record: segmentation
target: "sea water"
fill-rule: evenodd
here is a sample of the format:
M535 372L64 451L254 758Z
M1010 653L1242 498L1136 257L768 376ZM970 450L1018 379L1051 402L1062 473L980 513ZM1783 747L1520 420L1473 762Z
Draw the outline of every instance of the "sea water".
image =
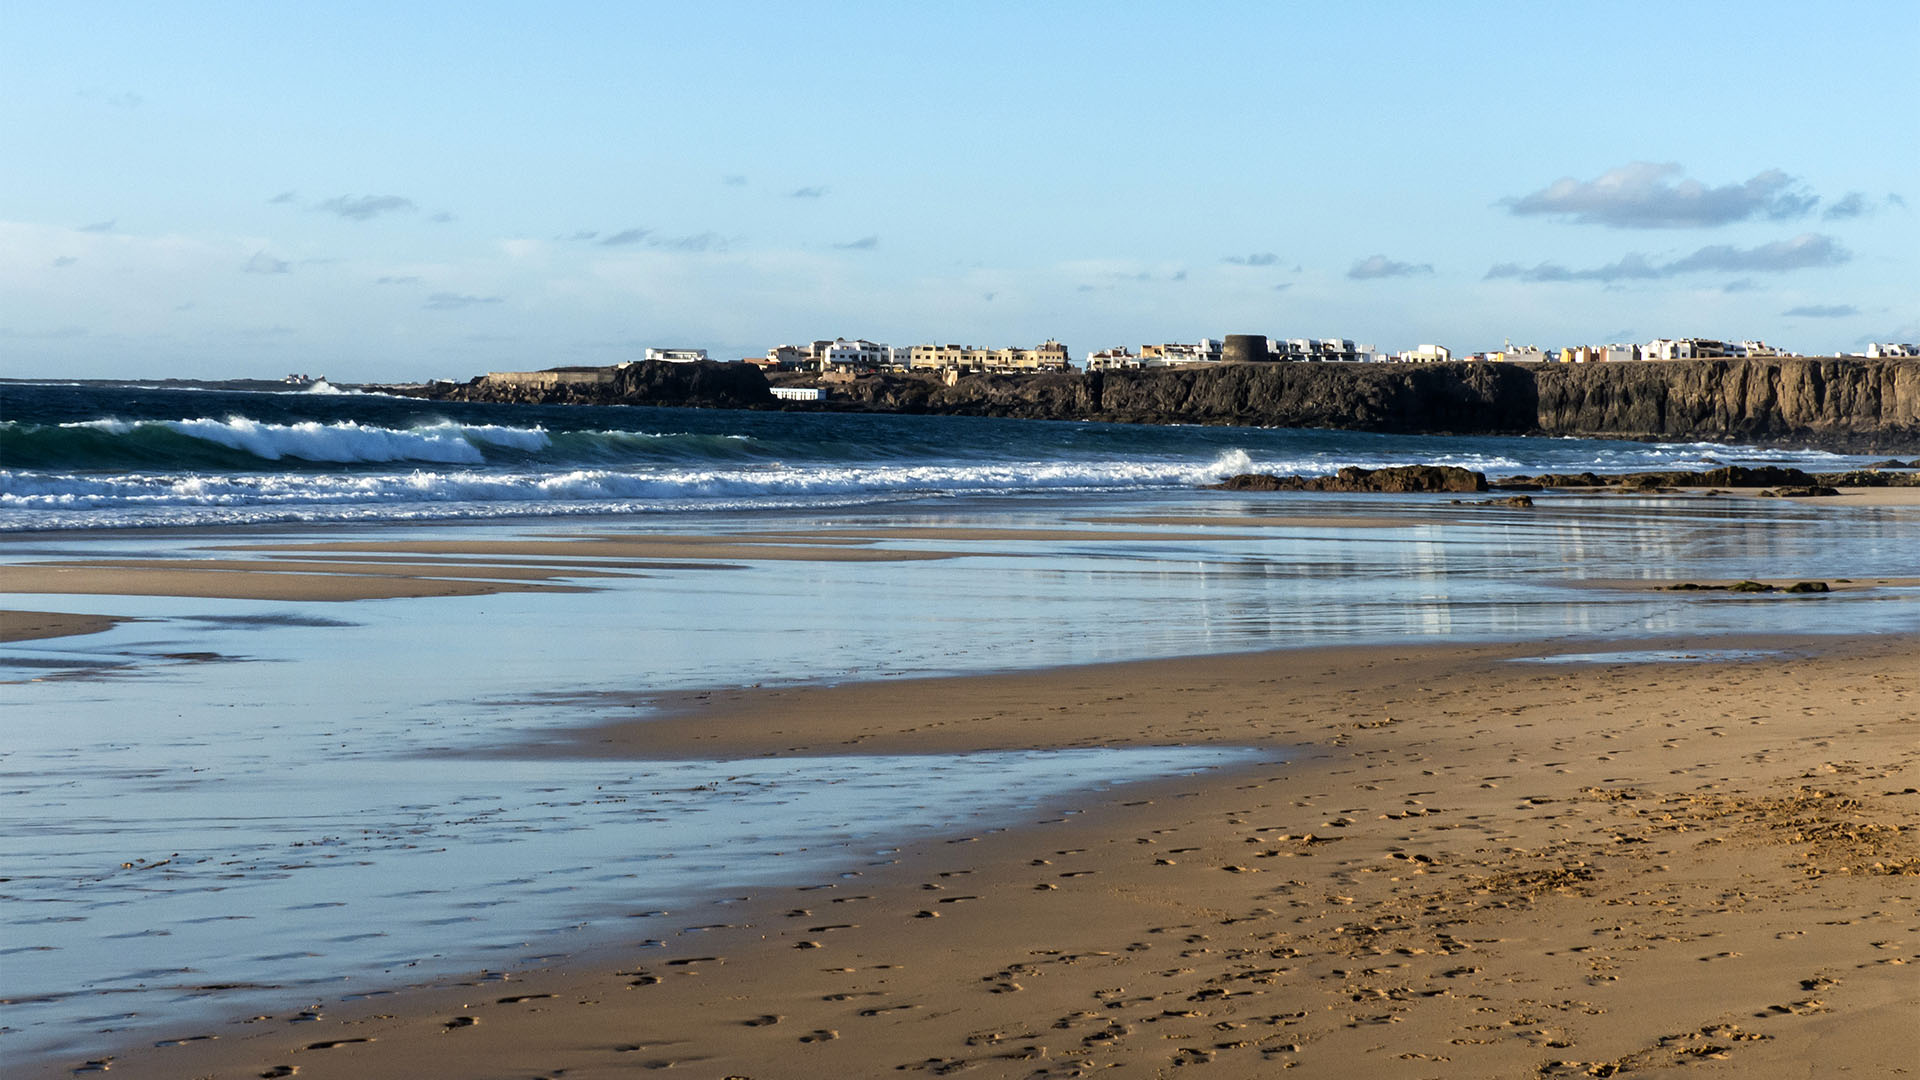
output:
M1703 468L1720 462L1848 469L1869 459L1811 451L1562 439L1399 436L1310 430L1155 426L825 413L433 402L366 393L192 391L151 387L0 383L0 530L329 521L370 522L842 507L994 493L1174 490L1239 472L1323 473L1344 465L1444 464L1496 473Z

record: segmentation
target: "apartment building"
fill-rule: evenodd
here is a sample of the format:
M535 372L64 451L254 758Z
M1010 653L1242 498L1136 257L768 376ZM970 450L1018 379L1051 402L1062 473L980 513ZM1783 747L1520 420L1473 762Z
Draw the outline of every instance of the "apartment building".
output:
M907 368L915 370L979 371L1064 371L1070 368L1070 357L1066 346L1055 340L1051 339L1032 349L1013 348L991 349L953 344L912 346L907 351Z

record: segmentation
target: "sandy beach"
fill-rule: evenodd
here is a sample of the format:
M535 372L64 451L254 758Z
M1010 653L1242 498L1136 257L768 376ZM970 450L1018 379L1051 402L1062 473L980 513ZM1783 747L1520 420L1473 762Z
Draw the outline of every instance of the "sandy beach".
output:
M1211 1063L1208 1075L1447 1076L1604 1076L1699 1064L1763 1076L1898 1075L1920 1056L1912 963L1920 962L1920 650L1910 640L1737 641L1779 655L1743 663L1532 664L1523 647L1324 650L1193 659L894 684L680 696L660 719L575 733L540 746L545 754L737 756L1205 742L1272 749L1272 762L1093 797L1020 828L918 845L858 874L754 891L722 909L687 913L688 930L657 948L611 949L564 964L181 1030L161 1046L125 1049L111 1066L141 1076L600 1076L668 1066L691 1075L769 1077L958 1073L995 1076L1163 1075L1182 1065Z
M1303 648L930 678L673 691L583 690L570 704L634 720L510 731L488 744L436 749L439 761L735 761L1161 746L1247 748L1246 763L1184 776L1042 798L1020 824L907 840L883 857L840 862L649 919L646 935L456 977L363 979L354 994L278 995L284 1005L109 1038L111 1053L34 1059L8 1075L62 1076L91 1070L192 1077L599 1077L663 1068L701 1077L1166 1075L1196 1065L1217 1076L1487 1077L1613 1076L1689 1067L1756 1076L1899 1075L1920 1060L1920 983L1920 684L1920 644L1907 635L1791 635ZM803 562L847 566L1018 554L1049 545L1132 545L1292 534L1286 517L1180 512L1110 518L1139 531L944 527L836 527L708 536L595 533L549 537L196 541L164 560L113 554L5 567L11 592L408 603L420 614L497 590L582 596L654 574ZM113 616L11 611L4 624L15 641L109 630ZM1315 525L1378 530L1405 519L1362 514ZM1592 580L1596 592L1649 592L1660 582ZM1911 577L1861 580L1866 589L1911 586Z

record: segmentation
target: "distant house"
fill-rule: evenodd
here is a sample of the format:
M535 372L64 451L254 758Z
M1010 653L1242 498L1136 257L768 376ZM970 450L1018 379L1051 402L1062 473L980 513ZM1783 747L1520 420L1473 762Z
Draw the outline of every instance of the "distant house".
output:
M1398 361L1406 363L1426 363L1449 362L1453 356L1446 346L1431 344L1423 344L1412 350L1402 351L1398 356Z
M708 360L707 350L698 348L660 348L648 347L644 353L644 358L649 361L657 361L673 363L681 363L704 362Z
M776 399L791 401L823 401L827 392L822 387L774 387L770 390Z
M861 339L849 340L841 338L828 343L822 353L825 367L837 370L852 370L869 371L891 367L894 350L890 346Z
M807 366L814 358L810 348L788 344L784 344L768 349L762 366L788 370L796 370Z
M1533 346L1513 346L1509 343L1506 347L1498 351L1492 351L1484 354L1487 361L1497 362L1545 363L1548 355L1540 348Z
M1142 345L1139 358L1141 366L1180 366L1194 364L1216 364L1221 361L1222 341L1203 337L1196 343L1166 343Z
M1087 354L1085 367L1090 371L1114 370L1141 367L1140 359L1124 347L1116 347Z
M1070 357L1066 346L1055 340L1051 339L1032 349L1014 348L991 349L953 344L912 346L907 352L908 367L917 370L940 370L952 373L963 371L1064 371L1070 368Z
M1642 354L1644 359L1664 361L1690 359L1726 358L1735 355L1734 349L1725 342L1714 339L1687 338L1683 339L1655 339L1646 345Z

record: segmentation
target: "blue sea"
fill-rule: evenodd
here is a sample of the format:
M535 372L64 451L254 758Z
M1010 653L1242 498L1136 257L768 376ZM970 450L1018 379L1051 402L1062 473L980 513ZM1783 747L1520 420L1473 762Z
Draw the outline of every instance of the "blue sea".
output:
M1284 751L1208 746L981 754L688 761L569 760L511 750L544 732L633 717L648 694L710 687L842 682L1334 644L1516 641L1559 663L1688 659L1713 635L1911 633L1920 630L1920 590L1902 583L1801 598L1662 593L1629 585L1656 580L1913 578L1920 511L1781 499L1542 494L1533 510L1459 504L1454 496L1212 492L1200 486L1235 472L1326 473L1344 465L1453 464L1497 474L1771 463L1840 470L1867 460L1809 450L1560 439L1411 437L1339 432L777 412L447 404L339 390L275 391L0 383L0 564L270 558L269 545L414 541L446 546L533 537L863 534L874 548L943 557L905 561L695 561L570 580L585 591L330 602L13 593L0 608L130 617L104 633L0 645L0 1054L18 1062L79 1062L131 1041L218 1031L229 1017L290 1010L458 973L511 971L610 943L669 942L717 919L714 907L776 884L843 881L888 865L901 845L1088 808L1127 782L1219 768L1284 768Z
M324 383L297 392L15 383L0 384L0 527L8 530L259 524L282 522L386 522L836 508L1000 494L1117 493L1185 490L1238 472L1323 473L1344 465L1449 464L1496 474L1550 471L1609 472L1767 463L1840 470L1870 460L1815 451L1566 439L1395 436L1334 431L1019 421L1003 419L579 406L546 407L434 402L341 390Z

